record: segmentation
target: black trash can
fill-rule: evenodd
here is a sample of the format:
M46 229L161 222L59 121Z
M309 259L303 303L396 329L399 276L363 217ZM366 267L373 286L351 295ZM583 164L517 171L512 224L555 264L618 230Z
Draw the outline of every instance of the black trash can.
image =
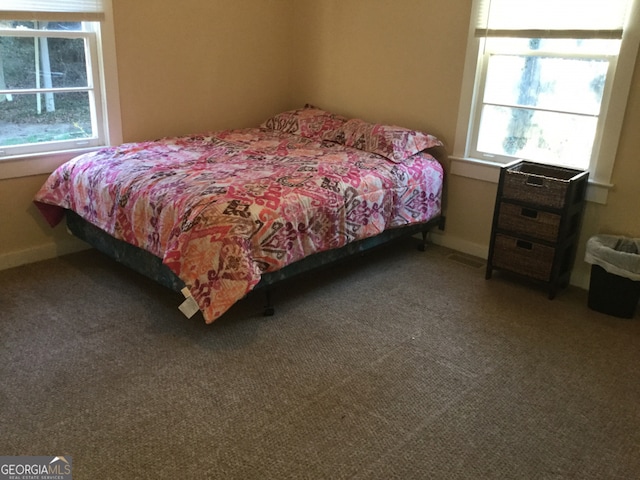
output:
M610 315L623 318L634 318L640 298L640 239L632 239L607 235L598 235L588 240L585 261L592 264L588 300L588 308Z

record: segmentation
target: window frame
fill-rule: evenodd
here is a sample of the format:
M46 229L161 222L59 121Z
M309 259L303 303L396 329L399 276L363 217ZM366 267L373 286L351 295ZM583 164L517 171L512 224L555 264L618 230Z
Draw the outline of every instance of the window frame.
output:
M471 135L468 148L470 157L482 159L499 163L508 163L524 157L520 155L511 155L485 152L479 148L481 125L484 107L488 105L501 106L531 111L542 111L563 114L572 114L580 116L597 118L597 123L599 127L606 121L607 108L617 59L617 55L598 53L589 54L570 52L561 53L553 50L544 50L534 51L523 49L496 49L487 45L491 43L483 39L479 55L482 55L481 70L477 73L478 95L472 119ZM493 103L485 100L484 96L489 72L489 64L493 55L505 56L510 55L526 58L534 57L547 58L555 58L565 60L594 60L607 62L607 72L600 107L598 113L588 113L584 111L572 110L564 108L540 107L514 104L510 105ZM601 128L597 127L594 133L594 139L587 168L592 168L596 155L599 150L599 141L601 137ZM559 162L547 162L553 165L575 168L571 164L563 165Z
M74 141L50 142L32 145L32 151L15 149L15 154L0 156L0 180L50 173L63 163L80 154L96 150L103 147L122 143L122 133L116 56L112 6L111 0L103 0L104 16L99 20L85 20L91 27L85 31L59 33L54 30L28 30L19 35L32 36L36 32L41 36L85 36L90 39L87 62L91 69L91 75L87 77L93 91L95 119L98 129L90 139L78 139ZM78 21L71 14L67 19L56 17L57 21ZM57 146L60 148L46 148L50 146ZM89 144L84 143L89 140Z
M623 30L620 51L614 58L610 57L609 75L606 83L601 106L599 124L594 142L590 164L590 178L587 199L602 204L606 203L609 189L613 187L611 180L628 97L640 42L640 0L631 0L627 22ZM483 0L473 0L468 37L455 140L451 162L451 173L458 175L498 183L499 168L505 164L498 159L485 157L476 152L477 132L483 92L487 55L484 51L484 39L476 35L477 19L481 13Z
M4 157L11 157L88 147L94 147L104 145L104 117L102 109L102 90L100 86L99 68L95 65L98 51L96 30L97 26L95 22L82 22L82 30L68 31L27 29L14 30L10 29L0 29L0 36L32 38L52 38L81 39L85 42L85 60L88 74L86 87L55 87L51 88L37 87L26 89L7 89L0 92L14 95L77 92L86 92L89 96L92 129L93 135L87 138L69 140L51 141L11 146L0 146L0 159Z

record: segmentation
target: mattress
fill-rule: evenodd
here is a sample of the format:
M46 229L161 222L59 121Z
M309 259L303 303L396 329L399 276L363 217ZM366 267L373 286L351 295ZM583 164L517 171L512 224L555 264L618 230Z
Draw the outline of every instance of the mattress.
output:
M35 202L51 225L57 224L68 209L113 237L155 255L184 282L208 323L212 322L259 283L263 272L273 272L315 253L340 248L352 242L374 236L386 230L429 221L440 214L444 170L439 162L424 150L397 161L343 142L272 128L265 123L262 127L205 133L120 145L81 155L58 168L48 179L35 197Z

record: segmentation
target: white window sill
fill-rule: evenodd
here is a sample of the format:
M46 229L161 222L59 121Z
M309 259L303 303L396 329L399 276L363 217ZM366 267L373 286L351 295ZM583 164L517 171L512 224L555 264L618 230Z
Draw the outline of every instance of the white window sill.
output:
M41 153L29 155L0 158L0 180L30 176L44 174L49 174L65 162L81 154L96 150L104 147L90 147L86 148L46 153Z
M450 174L489 182L494 183L498 183L500 170L503 164L474 159L455 156L449 156L450 166ZM609 191L614 185L590 179L586 194L586 200L590 202L606 205Z

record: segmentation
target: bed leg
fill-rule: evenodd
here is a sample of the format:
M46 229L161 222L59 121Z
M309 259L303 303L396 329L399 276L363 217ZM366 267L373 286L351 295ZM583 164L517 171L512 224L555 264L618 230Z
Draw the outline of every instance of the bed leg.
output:
M263 311L263 316L273 316L275 312L271 300L271 292L268 288L265 293L266 299L266 304Z
M426 249L428 233L427 231L422 231L424 232L421 232L422 237L422 241L418 246L418 250L422 252L424 252Z

